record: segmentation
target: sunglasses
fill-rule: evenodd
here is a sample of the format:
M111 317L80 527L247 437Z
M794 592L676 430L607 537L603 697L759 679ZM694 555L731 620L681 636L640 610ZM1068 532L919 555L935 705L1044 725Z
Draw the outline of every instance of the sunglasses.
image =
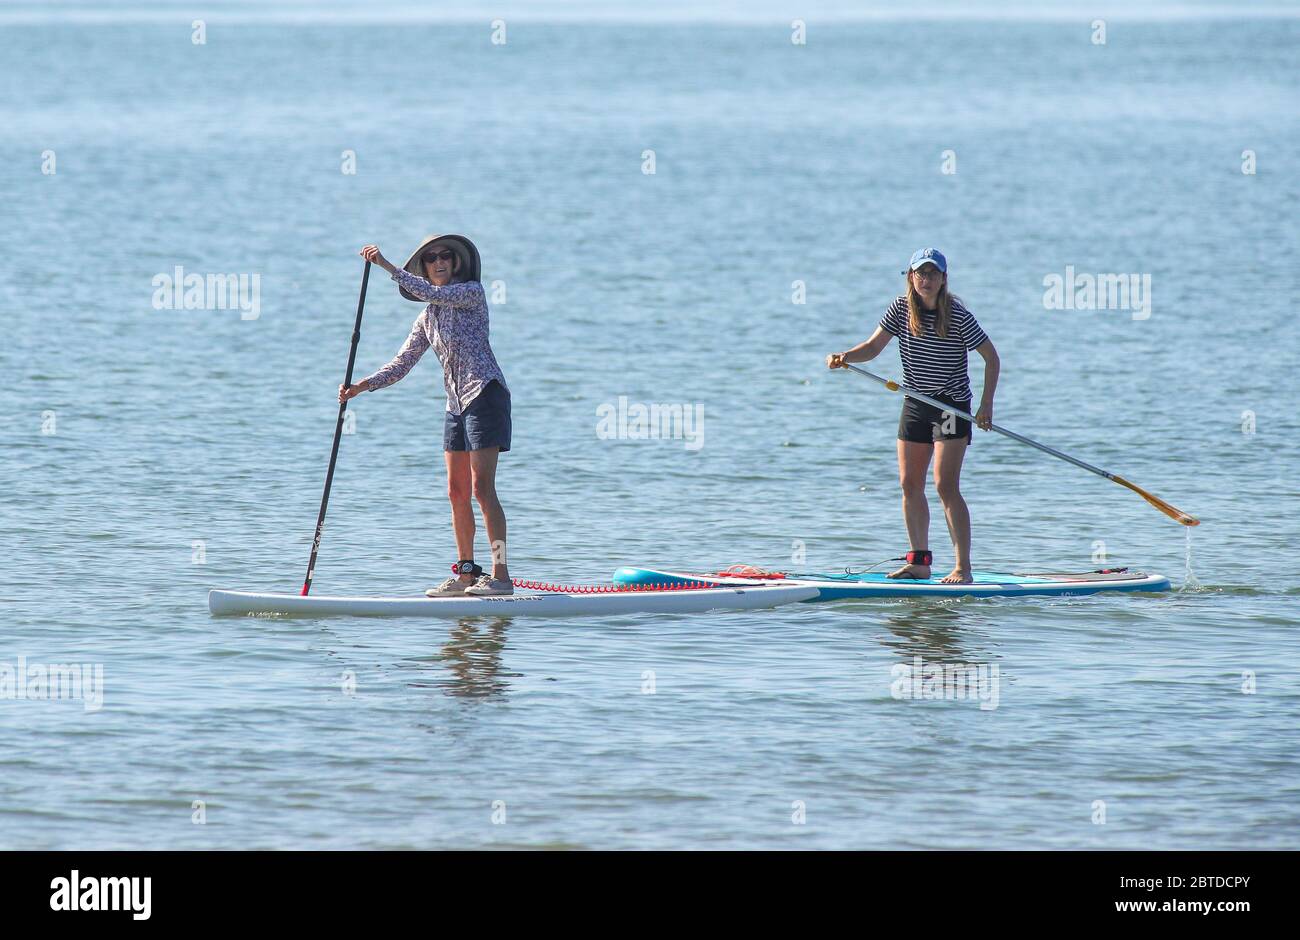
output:
M438 251L429 251L422 255L422 262L431 263L438 261L452 260L455 256L455 252L451 250L440 250Z

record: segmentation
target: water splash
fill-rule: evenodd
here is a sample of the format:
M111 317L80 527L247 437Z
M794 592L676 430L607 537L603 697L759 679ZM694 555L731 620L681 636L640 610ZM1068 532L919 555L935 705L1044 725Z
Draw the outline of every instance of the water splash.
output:
M1198 590L1203 587L1194 574L1192 566L1192 527L1185 527L1185 569L1183 590Z

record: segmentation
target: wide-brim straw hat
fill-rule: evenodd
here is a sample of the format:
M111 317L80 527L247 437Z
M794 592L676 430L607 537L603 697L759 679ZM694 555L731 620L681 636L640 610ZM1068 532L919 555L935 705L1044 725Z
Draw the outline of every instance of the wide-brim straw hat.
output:
M459 262L453 276L454 282L481 281L481 260L478 250L471 240L463 235L455 234L429 235L412 254L403 266L404 270L422 277L426 276L424 265L421 259L424 253L434 245L445 246L456 252ZM409 300L423 302L402 288L401 295Z

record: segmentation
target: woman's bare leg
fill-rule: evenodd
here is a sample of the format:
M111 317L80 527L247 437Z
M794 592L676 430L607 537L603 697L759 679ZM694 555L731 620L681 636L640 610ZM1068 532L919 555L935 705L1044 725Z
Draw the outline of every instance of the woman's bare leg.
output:
M918 551L928 550L929 509L925 490L927 473L934 445L900 440L897 444L900 484L902 491L902 507L911 550ZM890 578L925 579L930 578L930 567L925 565L909 564L889 574Z
M964 439L935 442L936 456L934 471L936 487L942 502L956 557L956 564L953 571L941 580L945 583L970 583L972 579L971 558L971 527L968 507L960 491L960 474L968 442Z
M444 451L448 482L448 497L451 505L454 536L459 560L473 560L474 554L475 522L471 499L472 487L471 453L462 451ZM474 580L468 574L462 574L459 579L465 583Z
M493 580L510 580L507 563L506 550L507 529L505 515L498 498L495 486L495 478L500 448L492 447L469 452L472 469L472 490L482 512L491 550Z

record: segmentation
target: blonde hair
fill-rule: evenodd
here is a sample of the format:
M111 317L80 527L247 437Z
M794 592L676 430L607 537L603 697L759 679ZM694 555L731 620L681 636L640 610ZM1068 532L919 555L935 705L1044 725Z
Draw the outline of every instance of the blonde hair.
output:
M915 289L910 270L905 276L907 283L908 331L914 336L920 337L924 331L921 313L923 306L922 299ZM946 338L951 321L951 313L953 296L949 293L946 273L944 273L942 283L936 301L937 315L935 323L935 333L942 338Z

